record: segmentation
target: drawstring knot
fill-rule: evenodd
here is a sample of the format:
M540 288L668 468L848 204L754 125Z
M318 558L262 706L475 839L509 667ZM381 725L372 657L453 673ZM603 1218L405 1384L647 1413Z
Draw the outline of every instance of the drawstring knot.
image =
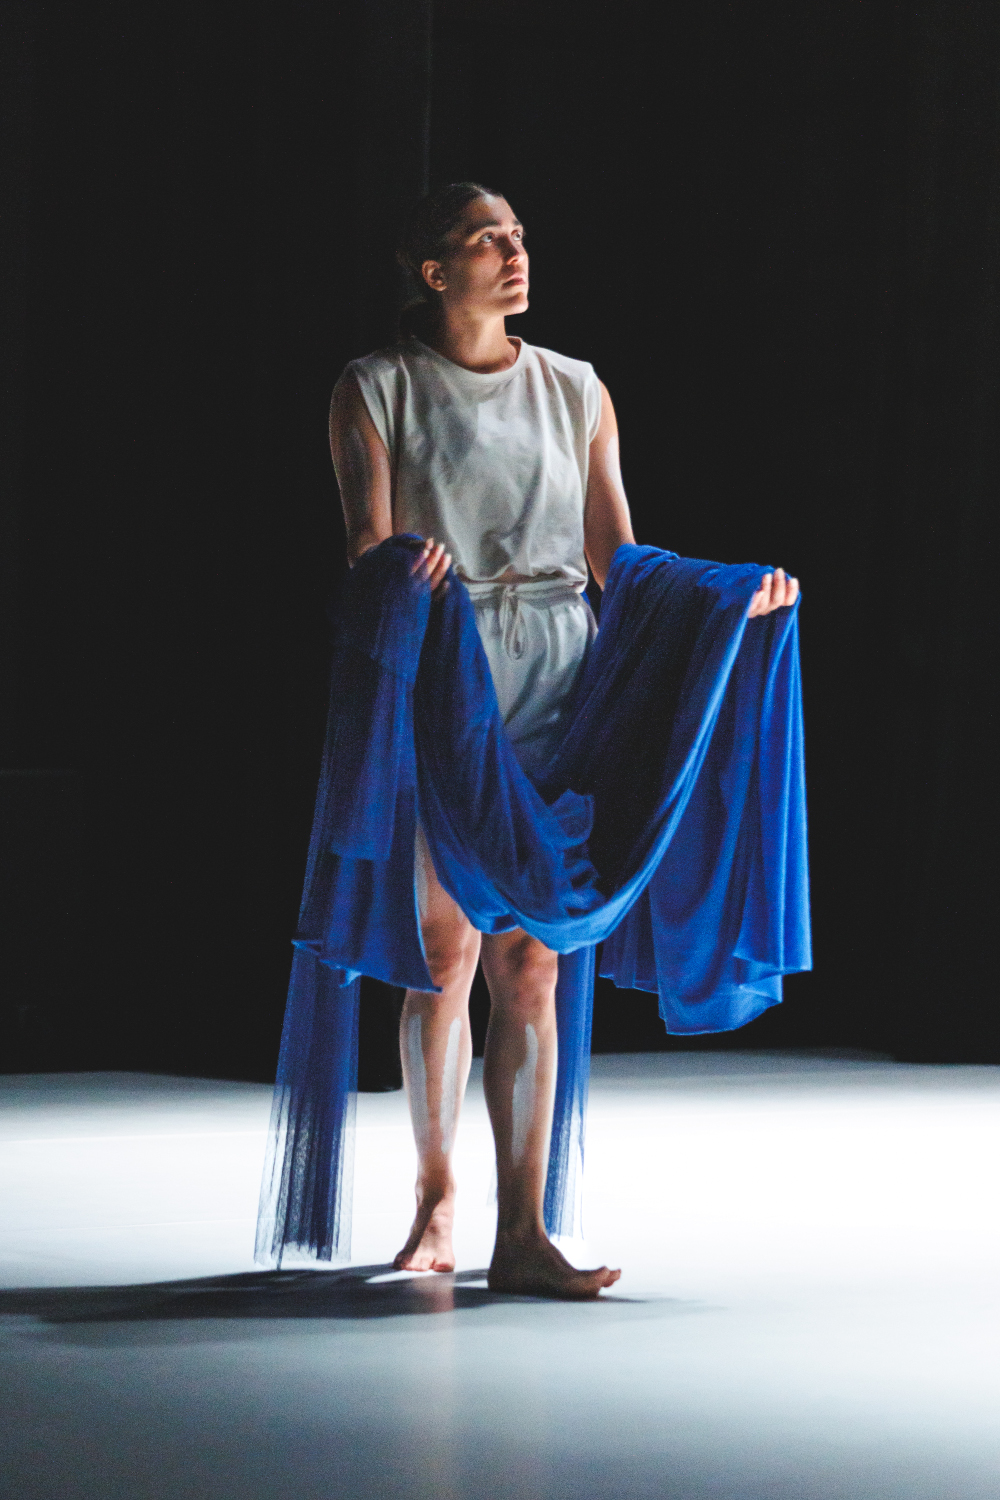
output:
M512 583L503 587L500 604L499 619L502 643L505 651L512 659L517 660L523 656L526 643L526 628L521 606L520 595L516 584Z

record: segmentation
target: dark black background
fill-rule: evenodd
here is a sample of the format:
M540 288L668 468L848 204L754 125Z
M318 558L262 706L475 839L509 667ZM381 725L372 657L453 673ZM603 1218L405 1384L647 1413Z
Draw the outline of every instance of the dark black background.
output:
M420 186L471 176L502 189L528 227L533 306L510 330L594 364L616 402L637 537L688 555L783 564L803 579L802 633L815 911L816 972L788 981L786 1004L737 1034L681 1044L664 1038L651 997L599 988L594 1043L603 1050L672 1045L862 1048L931 1061L996 1061L991 727L997 458L1000 13L992 3L608 4L430 1L207 0L15 4L5 15L5 357L3 662L6 715L2 1043L8 1068L144 1067L243 1077L272 1077L322 732L331 606L343 568L343 537L324 429L329 392L344 362L389 337L394 313L393 224ZM381 1001L368 995L368 1067Z

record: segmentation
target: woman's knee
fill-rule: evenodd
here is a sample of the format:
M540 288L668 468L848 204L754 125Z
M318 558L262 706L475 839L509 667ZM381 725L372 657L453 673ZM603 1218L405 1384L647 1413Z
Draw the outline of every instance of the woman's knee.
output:
M442 923L429 922L423 925L422 934L427 965L435 985L445 990L458 983L471 983L479 956L480 934L467 922L461 924L452 922Z
M507 1006L528 1006L532 1008L547 1004L554 995L558 972L558 955L544 946L540 941L524 933L518 933L490 945L489 953L484 952L484 965L494 1001Z

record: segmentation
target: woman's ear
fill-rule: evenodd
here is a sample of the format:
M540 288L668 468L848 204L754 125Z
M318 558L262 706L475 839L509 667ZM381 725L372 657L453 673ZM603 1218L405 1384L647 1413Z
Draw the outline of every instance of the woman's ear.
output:
M435 291L440 292L444 290L446 285L443 269L440 263L431 259L422 263L421 272L424 281Z

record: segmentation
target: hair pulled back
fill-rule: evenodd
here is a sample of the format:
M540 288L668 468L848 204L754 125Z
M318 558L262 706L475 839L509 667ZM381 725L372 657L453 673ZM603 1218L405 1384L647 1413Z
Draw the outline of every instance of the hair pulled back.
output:
M448 248L448 236L458 226L468 205L480 197L501 196L481 183L464 181L446 185L425 196L413 207L403 225L397 248L397 260L408 273L411 286L399 319L400 337L429 332L439 316L440 295L426 284L421 273L422 264L428 260L443 260Z

